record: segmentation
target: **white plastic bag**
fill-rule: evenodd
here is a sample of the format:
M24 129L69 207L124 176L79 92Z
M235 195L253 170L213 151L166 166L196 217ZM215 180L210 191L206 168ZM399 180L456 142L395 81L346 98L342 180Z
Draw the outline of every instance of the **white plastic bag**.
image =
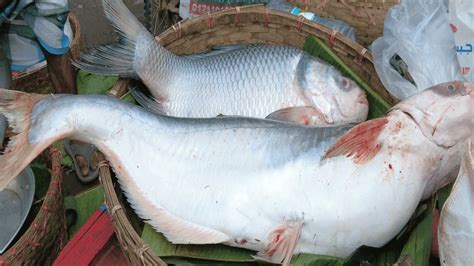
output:
M461 72L467 81L474 82L474 8L474 4L473 0L450 0L449 5L449 15L451 24L450 25L454 34L457 56L461 68Z
M442 0L404 0L399 4L394 6L389 10L384 23L384 35L376 40L371 47L376 71L385 87L392 95L401 100L429 87L442 83L455 80L464 80L459 70L459 64L457 60L453 34L449 26L449 20L447 10L447 4ZM396 54L406 63L410 75L416 85L413 84L400 75L390 64L390 59Z
M474 166L473 162L474 158L474 147L473 147L472 139L468 146L468 150L465 154L461 164L461 168L450 195L443 207L440 216L438 231L438 240L441 265L474 265Z

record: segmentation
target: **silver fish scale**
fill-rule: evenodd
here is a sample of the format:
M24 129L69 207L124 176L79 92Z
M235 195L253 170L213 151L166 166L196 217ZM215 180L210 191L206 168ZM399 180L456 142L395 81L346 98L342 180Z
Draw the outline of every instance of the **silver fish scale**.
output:
M148 47L150 51L143 52L149 57L141 59L148 62L142 64L145 69L138 71L147 86L151 87L152 92L156 98L163 99L164 109L167 114L175 116L198 117L210 117L220 115L239 115L257 117L265 117L273 111L288 107L306 105L301 93L294 85L298 63L303 56L307 56L301 50L283 46L257 45L251 45L222 54L199 58L179 57L168 52L164 53L165 49L156 46ZM151 62L160 64L150 69ZM157 58L152 60L151 56Z

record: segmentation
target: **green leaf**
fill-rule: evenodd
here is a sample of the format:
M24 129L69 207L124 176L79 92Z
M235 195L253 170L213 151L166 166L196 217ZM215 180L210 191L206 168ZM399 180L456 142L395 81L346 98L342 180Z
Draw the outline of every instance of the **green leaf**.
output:
M83 94L107 94L111 90L118 80L118 77L97 75L93 74L80 70L78 73L77 80L78 94L82 95ZM128 102L136 103L134 99L131 94L128 93L121 98L121 99Z
M399 262L407 261L407 260L413 263L412 265L418 265L422 266L429 265L429 260L431 252L432 230L433 221L435 205L435 197L432 197L425 215L421 221L417 225L411 234L401 253L399 258Z
M51 177L51 173L49 168L47 167L37 159L30 164L30 166L33 172L35 179L35 196L37 199L41 199L46 195L48 188L49 190L49 185Z
M292 257L291 265L306 266L314 265L323 266L341 266L345 264L345 260L344 259L328 256L302 253Z
M71 168L73 167L73 163L72 159L66 152L64 146L64 141L59 141L55 143L52 146L60 150L62 155L61 161L61 165L65 166L66 167Z
M97 75L93 74L80 70L77 76L77 82L78 94L82 95L83 94L107 94L110 89L114 86L118 79L118 77L106 76Z
M313 36L309 36L306 40L303 50L304 50L312 55L321 59L334 66L345 75L349 77L357 83L360 87L366 91L369 104L369 119L379 117L385 115L391 105L384 100L380 95L365 82L350 68L327 46L322 41L317 38Z
M162 234L155 231L152 227L145 223L141 238L148 244L155 254L166 259L167 257L171 258L168 262L174 262L177 260L183 263L180 258L185 258L200 259L200 261L189 262L189 260L184 260L188 264L206 264L206 261L211 262L222 261L228 263L256 263L255 259L252 256L256 254L256 252L244 249L236 248L223 245L177 245L169 243ZM344 264L345 260L343 259L327 256L307 254L297 254L292 259L291 265L334 265L336 266Z
M255 261L251 256L256 254L253 251L221 245L176 245L169 242L166 239L162 234L155 231L152 227L147 224L145 224L142 234L142 238L159 257L184 257L217 261L234 262L251 262Z
M438 205L439 210L443 210L442 209L451 192L453 185L453 183L450 184L444 187L437 192L438 198Z

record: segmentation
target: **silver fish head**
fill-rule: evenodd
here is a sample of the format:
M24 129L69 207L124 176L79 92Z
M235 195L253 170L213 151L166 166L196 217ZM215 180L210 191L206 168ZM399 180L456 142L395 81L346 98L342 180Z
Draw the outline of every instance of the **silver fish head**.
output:
M329 124L343 124L366 121L369 107L365 92L352 80L343 76L340 72L333 67L326 68L326 75L321 75L320 72L314 71L308 75L310 75L308 87L306 94L316 108L320 110L326 123Z
M427 89L401 102L392 108L392 110L399 110L410 116L420 128L424 136L439 146L448 148L464 141L474 134L474 85L459 81L454 81L437 85Z

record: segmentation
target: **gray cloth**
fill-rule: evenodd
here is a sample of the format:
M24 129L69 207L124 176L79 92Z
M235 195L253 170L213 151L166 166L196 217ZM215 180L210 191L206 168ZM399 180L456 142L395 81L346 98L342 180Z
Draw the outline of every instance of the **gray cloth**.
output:
M23 71L40 63L45 60L42 48L50 53L59 55L67 52L72 41L72 31L68 19L69 9L67 0L14 0L0 12L0 88L9 89L11 82L11 70L16 71ZM0 115L0 146L2 148L5 131L7 126L7 122L4 116Z
M61 55L67 53L72 42L72 30L68 19L69 9L67 0L15 0L0 12L0 44L11 65L11 71L22 71L31 68L45 60L42 48L52 54Z

